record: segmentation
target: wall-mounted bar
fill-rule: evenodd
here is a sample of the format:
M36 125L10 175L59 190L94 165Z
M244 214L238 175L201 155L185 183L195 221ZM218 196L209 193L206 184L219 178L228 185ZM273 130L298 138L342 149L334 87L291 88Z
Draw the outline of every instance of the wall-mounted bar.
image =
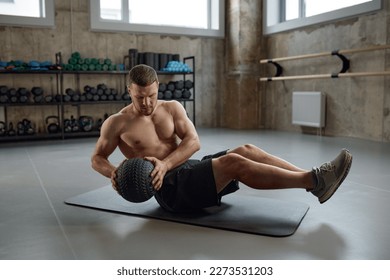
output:
M336 50L329 52L324 52L312 54L300 55L294 56L259 60L262 64L266 63L274 65L276 68L276 73L274 77L264 77L260 78L260 81L271 81L286 80L309 79L334 78L348 77L371 76L381 76L390 75L389 71L366 72L352 73L345 73L349 70L350 64L350 60L344 55L354 53L389 49L390 45L379 45L365 48L351 49L340 50ZM342 62L342 68L338 73L326 74L301 75L293 76L282 76L283 68L278 62L293 60L322 57L325 56L337 56Z
M374 76L385 76L390 75L390 71L379 71L377 72L366 72L346 73L324 74L303 75L291 76L268 77L264 77L260 78L260 81L275 81L288 80L309 79L313 79L334 78L338 78L353 77Z
M338 50L331 51L312 54L301 55L285 57L269 59L264 59L260 60L260 63L264 64L265 63L278 62L291 60L304 59L321 57L326 56L332 56L336 54L340 54L344 55L349 54L360 52L373 51L386 49L390 48L390 45L379 45L377 46L373 46L365 48L352 49Z

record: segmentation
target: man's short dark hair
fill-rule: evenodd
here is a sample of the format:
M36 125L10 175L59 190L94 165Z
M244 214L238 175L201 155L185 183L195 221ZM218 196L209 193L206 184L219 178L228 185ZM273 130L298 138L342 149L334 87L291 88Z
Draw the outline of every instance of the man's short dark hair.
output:
M158 82L158 77L156 71L151 67L147 65L143 64L140 64L135 66L129 71L128 80L128 85L134 84L145 87L150 85L156 81Z

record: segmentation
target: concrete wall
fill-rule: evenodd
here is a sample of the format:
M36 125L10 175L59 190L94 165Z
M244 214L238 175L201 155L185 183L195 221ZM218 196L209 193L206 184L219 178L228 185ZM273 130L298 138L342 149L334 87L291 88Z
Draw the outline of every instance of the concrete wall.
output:
M220 104L219 97L223 83L224 51L224 39L197 38L184 36L167 36L134 34L123 32L118 33L108 32L91 32L89 20L89 0L77 0L65 1L55 0L55 6L56 14L55 29L39 28L27 28L0 26L0 37L3 41L0 45L0 60L6 61L13 60L29 61L34 59L39 61L50 60L55 61L55 53L61 52L65 62L75 50L80 52L83 57L109 58L115 63L122 63L130 48L136 48L141 52L179 53L182 58L188 56L195 56L196 62L196 121L198 126L216 127L220 125ZM56 77L43 75L0 75L0 84L4 84L10 87L25 87L30 88L34 85L42 85L46 92L56 91ZM44 116L56 113L57 108L48 106L42 107L21 107L9 108L8 112L11 120L17 121L27 117L31 119L44 131ZM64 87L82 87L86 84L96 85L100 83L105 83L110 86L124 90L124 82L122 77L106 75L82 75L79 81L73 76L66 76L64 80ZM120 105L98 105L96 106L84 106L80 109L82 114L87 114L96 117L101 116L105 113L112 113L120 109ZM161 76L160 80L178 80L183 76ZM77 109L68 105L66 115L77 114ZM188 103L189 116L192 116L192 105ZM2 115L0 110L0 120Z
M326 124L324 135L348 136L390 142L390 120L389 111L390 105L389 76L376 77L300 80L266 83L265 97L266 110L265 127L278 130L297 131L316 133L316 130L291 125L291 107L293 91L320 91L326 93L327 97ZM268 54L263 58L281 57L322 52L338 49L345 49L364 48L373 45L380 45L389 44L389 6L388 1L383 1L385 7L382 11L372 14L328 24L319 25L298 30L269 36L266 37ZM335 57L320 58L286 62L282 63L285 70L284 75L297 75L330 73L339 71L342 63ZM346 55L351 61L350 72L365 72L389 70L389 51L382 50ZM272 75L274 69L270 66L265 65L262 72L263 76Z
M226 0L226 39L195 38L186 36L166 36L133 34L124 32L116 33L90 32L89 27L89 0L60 1L56 0L56 27L52 29L5 27L0 27L0 60L20 59L28 61L32 59L42 60L53 59L56 52L61 52L64 58L68 58L73 51L78 51L86 57L109 57L116 63L121 63L129 48L136 48L143 52L164 52L196 57L196 120L199 127L225 127L239 129L269 129L315 133L316 130L291 125L291 104L293 91L321 91L327 94L327 111L325 135L348 136L390 142L390 77L365 77L340 79L306 80L265 83L259 81L258 77L271 75L274 70L268 65L261 65L257 62L263 58L279 57L319 52L339 49L360 48L378 44L389 44L389 1L383 1L385 8L380 12L334 23L320 25L264 37L262 33L262 1L252 0ZM335 57L283 63L286 75L321 73L328 73L336 71L340 68L340 63ZM388 50L350 55L351 63L351 72L388 70L390 64ZM30 87L35 84L43 84L48 92L55 90L55 77L0 75L0 84L18 87ZM56 113L56 108L46 107L36 107L31 114L31 108L18 107L9 111L16 119L28 116L35 119L44 128L44 116ZM100 105L92 108L83 108L82 114L102 114L119 110L118 106L104 106ZM84 82L102 82L122 86L124 81L104 76L94 77L83 77ZM67 77L64 82L70 87L81 82L72 77ZM67 115L76 114L76 108L68 107Z

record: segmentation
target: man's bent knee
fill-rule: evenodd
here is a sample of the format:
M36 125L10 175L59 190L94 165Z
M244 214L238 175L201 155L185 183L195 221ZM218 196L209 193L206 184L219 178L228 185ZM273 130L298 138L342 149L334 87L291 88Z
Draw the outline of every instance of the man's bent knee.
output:
M229 153L224 156L218 158L212 159L212 165L217 191L218 192L222 191L226 186L228 184L233 180L237 179L238 174L237 173L241 168L243 160L245 160L241 155L234 153Z
M258 150L260 149L252 144L245 144L233 149L232 149L227 152L230 154L238 154L242 156L247 157L247 155L253 153L255 149L256 150Z

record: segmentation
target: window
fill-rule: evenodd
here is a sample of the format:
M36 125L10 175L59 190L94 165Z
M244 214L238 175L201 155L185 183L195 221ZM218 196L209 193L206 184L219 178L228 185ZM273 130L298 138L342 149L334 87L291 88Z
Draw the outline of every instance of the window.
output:
M50 27L54 27L54 0L0 0L0 25L31 26Z
M98 1L90 0L91 18L91 29L98 31L125 31L139 33L149 33L198 36L224 37L224 0L119 0L100 0Z
M325 1L311 0L265 0L264 13L264 34L270 34L295 29L301 27L327 22L371 12L379 10L382 8L382 0L329 0Z

